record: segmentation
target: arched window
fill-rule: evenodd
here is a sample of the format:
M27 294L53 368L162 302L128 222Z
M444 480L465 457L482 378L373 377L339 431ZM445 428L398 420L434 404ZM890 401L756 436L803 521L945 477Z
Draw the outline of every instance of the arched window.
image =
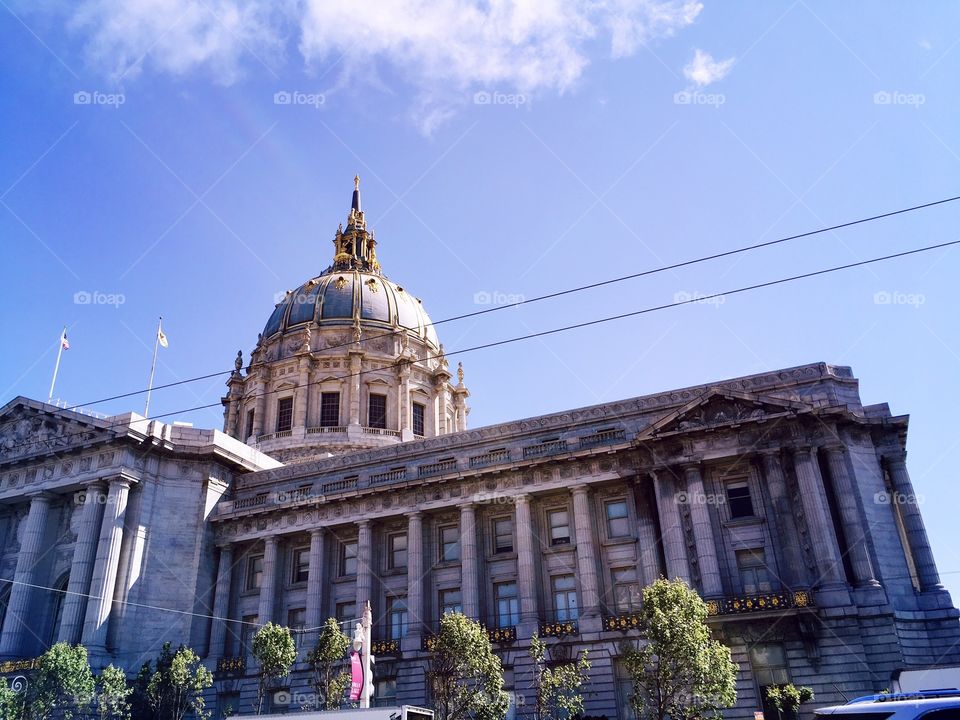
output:
M62 575L55 585L55 589L52 593L51 604L51 624L50 622L47 642L47 648L56 643L62 618L63 611L69 579L69 572Z

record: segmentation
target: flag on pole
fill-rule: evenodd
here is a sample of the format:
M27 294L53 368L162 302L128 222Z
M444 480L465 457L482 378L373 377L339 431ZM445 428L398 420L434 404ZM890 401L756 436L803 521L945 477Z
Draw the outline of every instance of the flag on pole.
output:
M168 348L168 340L166 335L158 324L158 333L157 338L159 345L165 348Z
M64 331L61 337L61 349L66 350L70 349L69 342Z

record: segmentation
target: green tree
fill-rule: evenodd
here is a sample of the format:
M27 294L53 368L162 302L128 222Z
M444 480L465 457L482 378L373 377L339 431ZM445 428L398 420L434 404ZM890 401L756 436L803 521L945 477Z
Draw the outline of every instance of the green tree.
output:
M335 710L340 708L345 692L351 682L351 675L345 666L346 655L351 643L350 638L341 631L339 623L333 618L329 618L320 630L316 646L307 656L307 662L311 665L313 679L312 684L317 698L316 707L323 710Z
M25 691L22 699L24 720L45 720L53 716L69 720L77 713L85 712L94 694L95 684L88 660L87 650L81 645L72 646L63 642L55 644L38 659L38 665Z
M23 712L22 697L11 688L5 679L0 678L0 720L17 720L21 717Z
M791 684L768 686L766 690L766 697L770 704L777 712L778 718L782 719L785 715L793 718L802 703L809 702L814 699L814 693L811 688L804 686L799 687Z
M534 662L534 687L536 694L536 720L561 720L581 714L583 710L582 684L589 681L587 674L591 666L585 650L576 661L549 665L547 659L547 646L535 633L531 640L530 655Z
M644 589L640 617L640 629L646 641L640 648L629 648L624 655L625 665L632 678L634 694L631 700L638 717L644 720L698 720L702 718L721 718L721 709L730 707L736 702L735 679L737 667L732 661L729 648L713 640L706 622L708 608L697 593L681 580L669 581L662 578Z
M206 720L211 714L206 708L202 693L213 684L212 674L201 662L199 657L189 648L181 645L174 654L168 641L163 647L156 661L156 669L151 672L148 664L146 673L149 678L146 689L147 698L155 720L181 720L189 712L199 720ZM138 680L145 673L142 668Z
M262 714L263 699L276 680L288 675L297 655L294 641L288 628L269 622L257 631L253 638L252 647L252 654L259 667L257 714Z
M438 720L462 720L469 717L475 720L504 720L508 707L508 696L503 690L503 674L500 660L493 652L486 630L478 623L459 613L446 613L441 620L438 634L435 638L430 663L429 678L434 706Z
M120 669L111 664L106 667L99 678L99 694L97 698L98 710L101 720L128 720L131 716L131 708L129 697L133 692L133 688L129 686L125 673Z

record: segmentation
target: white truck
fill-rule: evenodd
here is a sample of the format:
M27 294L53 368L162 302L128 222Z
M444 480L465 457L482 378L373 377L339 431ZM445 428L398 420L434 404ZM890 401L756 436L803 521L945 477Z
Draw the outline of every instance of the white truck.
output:
M892 673L890 690L894 693L901 693L918 692L924 690L955 689L960 688L960 665L937 666L922 668L897 670Z

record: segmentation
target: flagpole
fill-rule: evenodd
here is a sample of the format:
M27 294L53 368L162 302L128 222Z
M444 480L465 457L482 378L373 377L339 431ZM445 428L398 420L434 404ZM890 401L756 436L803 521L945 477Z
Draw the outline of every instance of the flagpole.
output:
M162 322L162 316L160 316L158 323L158 328L155 339L155 344L152 361L144 412L144 417L149 417L148 412L150 401L154 376L160 337Z
M60 337L57 357L49 391L48 400L48 404L52 403L54 388L59 369L63 348L63 343L67 327L65 325Z

